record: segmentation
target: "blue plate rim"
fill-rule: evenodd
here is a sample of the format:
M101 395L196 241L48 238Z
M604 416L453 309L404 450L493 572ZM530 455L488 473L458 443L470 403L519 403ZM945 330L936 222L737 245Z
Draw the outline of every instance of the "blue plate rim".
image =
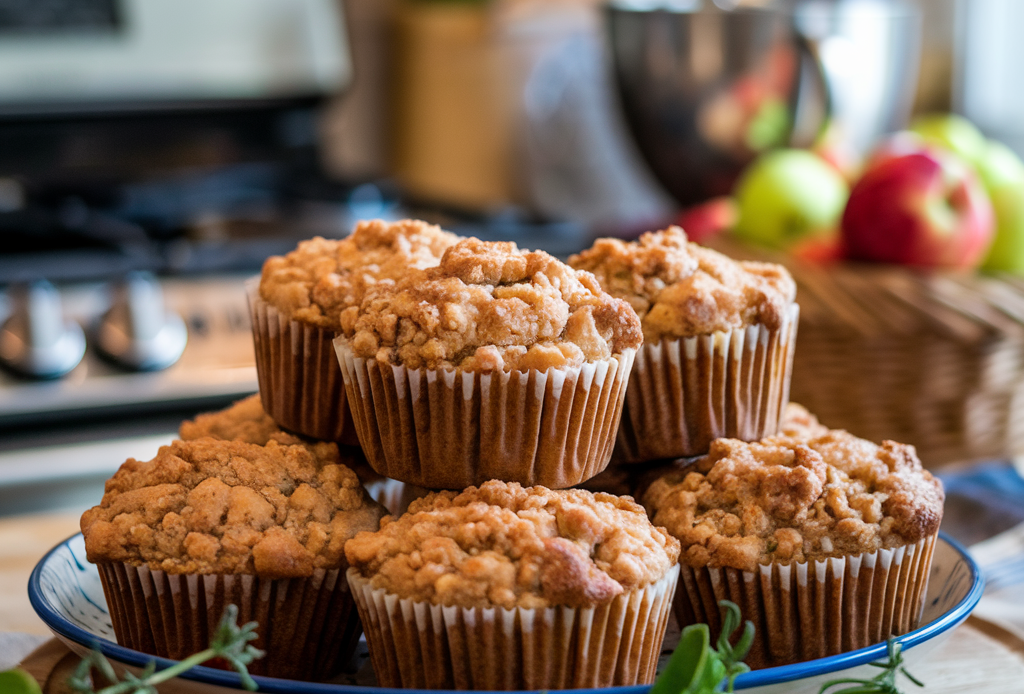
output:
M31 605L42 621L55 633L87 647L98 646L103 654L121 662L142 668L150 661L155 661L159 670L173 665L176 661L148 655L100 638L69 622L53 609L43 597L40 586L41 572L51 555L80 535L76 533L49 550L35 566L29 578L28 593ZM739 676L736 681L737 690L791 681L830 673L883 659L886 655L886 643L880 643L859 650L795 664L753 671ZM962 556L971 572L972 584L966 595L950 610L933 622L896 638L904 647L910 648L957 626L967 619L981 598L984 586L981 570L969 553L961 544L943 532L938 536ZM365 694L438 694L438 690L404 689L306 682L259 676L254 676L260 691L278 694L338 694L342 692ZM235 673L197 665L179 677L186 679L224 687L240 688L240 677ZM562 690L568 692L582 692L610 694L645 694L651 689L650 684L592 689ZM459 694L494 694L489 692L463 692Z

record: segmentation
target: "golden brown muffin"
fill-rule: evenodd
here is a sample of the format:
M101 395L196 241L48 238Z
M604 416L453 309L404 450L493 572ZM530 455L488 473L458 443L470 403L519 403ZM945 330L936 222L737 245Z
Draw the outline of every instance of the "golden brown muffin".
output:
M407 220L391 223L376 220L360 222L350 236L339 241L317 238L300 243L297 249L284 256L269 257L258 282L250 281L247 287L261 397L266 412L284 428L313 438L354 445L358 443L332 342L339 327L339 314L345 307L359 304L368 288L382 282L389 283L413 269L436 265L445 249L457 240L456 236L421 221Z
M337 329L339 313L346 307L359 304L367 288L382 280L395 280L411 269L435 266L446 249L460 238L436 226L417 220L406 220L390 223L380 220L360 221L351 235L341 240L329 240L318 237L300 243L295 250L284 256L272 256L264 264L259 291L263 299L292 319L326 328Z
M266 446L205 438L190 441L176 441L162 448L154 459L145 463L130 458L106 484L103 502L84 513L81 522L88 559L93 562L123 562L173 574L247 574L271 578L310 577L316 569L344 568L343 544L358 532L375 530L386 511L369 497L352 470L339 463L336 449L281 444L270 440Z
M616 448L617 460L624 465L704 455L716 438L735 438L751 442L778 431L779 420L787 400L799 310L794 301L796 287L786 268L775 264L740 262L688 241L685 233L676 226L644 234L631 244L617 239L598 239L591 248L570 258L571 266L594 273L605 292L628 301L640 316L644 338L631 373Z
M663 526L683 544L682 561L693 567L726 567L755 572L760 564L799 562L867 553L909 545L936 534L941 520L944 495L940 481L922 467L913 447L888 441L879 446L836 429L801 439L782 435L751 444L725 438L714 442L708 455L697 464L696 470L674 472L654 482L642 498L655 523Z
M608 238L597 240L591 248L571 257L568 262L575 268L593 273L603 289L611 295L628 301L641 319L645 341L655 342L663 338L679 338L737 329L760 323L771 330L781 326L795 297L795 284L787 270L776 264L732 260L723 254L690 242L681 228L673 226L661 231L644 233L637 241L629 242Z
M643 588L663 578L677 562L679 544L662 529L652 525L641 507L629 498L576 490L553 491L542 487L524 487L494 480L461 492L438 492L413 502L404 517L386 519L378 532L362 532L345 546L349 563L376 588L417 601L465 607L541 608L557 605L580 607L606 602L619 595Z
M604 293L590 273L575 271L543 251L522 251L513 243L493 243L467 238L447 250L437 267L407 274L395 283L379 283L368 291L361 305L343 310L340 324L355 356L388 364L402 364L410 368L447 369L460 368L467 371L503 371L574 367L638 348L642 341L639 321L629 305Z
M841 431L824 430L809 414L795 412L786 432L752 444L725 438L714 442L708 455L690 470L674 471L655 481L642 497L654 520L682 541L681 576L674 606L679 625L709 623L714 640L721 628L717 600L725 598L744 605L744 617L753 620L758 630L746 662L755 668L782 665L855 650L914 629L920 619L944 498L941 483L922 467L912 447L888 441L879 446Z
M350 563L347 578L366 629L370 655L381 686L441 689L502 690L544 690L652 683L679 573L677 543L665 531L650 524L643 509L628 498L572 490L556 491L493 480L461 492L439 492L413 502L400 519L386 518L379 532L359 534L345 546ZM435 637L425 640L414 635L426 633Z

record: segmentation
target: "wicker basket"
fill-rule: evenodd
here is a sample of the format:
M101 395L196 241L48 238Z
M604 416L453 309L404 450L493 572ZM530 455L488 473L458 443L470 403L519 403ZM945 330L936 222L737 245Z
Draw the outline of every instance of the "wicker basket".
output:
M792 377L791 399L804 405L826 424L874 441L889 439L915 445L922 460L929 466L986 458L1009 458L1024 453L1024 279L985 275L925 272L894 266L847 264L813 267L788 257L750 250L726 239L712 244L732 257L765 259L784 263L794 273L802 315Z

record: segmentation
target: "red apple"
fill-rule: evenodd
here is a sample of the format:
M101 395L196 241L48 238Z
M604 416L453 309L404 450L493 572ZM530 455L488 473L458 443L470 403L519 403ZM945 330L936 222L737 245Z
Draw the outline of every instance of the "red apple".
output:
M994 220L992 205L973 172L952 154L921 149L910 153L899 153L875 159L852 190L842 218L842 233L847 255L851 259L887 262L930 267L973 268L981 262L993 238Z
M736 203L733 198L726 196L711 199L687 209L678 216L677 224L682 227L691 241L704 244L711 238L728 229L732 228L736 221L738 214Z

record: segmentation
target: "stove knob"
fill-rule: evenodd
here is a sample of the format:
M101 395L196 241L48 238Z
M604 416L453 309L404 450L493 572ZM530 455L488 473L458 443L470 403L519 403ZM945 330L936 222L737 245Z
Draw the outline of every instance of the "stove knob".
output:
M123 367L140 371L154 371L169 367L179 359L187 343L187 330L180 316L166 310L161 287L150 273L132 273L115 286L112 307L102 316L95 330L95 346L101 355Z
M23 376L41 379L54 379L65 375L78 365L85 352L85 338L81 327L76 322L64 320L59 292L47 281L37 281L26 285L18 285L12 289L10 297L13 304L13 309L10 316L0 329L0 363Z

